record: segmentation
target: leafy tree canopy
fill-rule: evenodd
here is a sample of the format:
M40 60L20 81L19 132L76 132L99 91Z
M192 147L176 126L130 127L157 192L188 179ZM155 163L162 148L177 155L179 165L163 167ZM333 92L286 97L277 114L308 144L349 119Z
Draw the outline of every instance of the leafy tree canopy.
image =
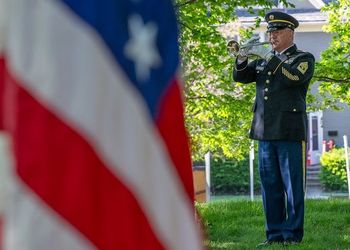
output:
M314 76L314 81L320 81L319 92L323 98L318 100L319 107L322 109L327 108L331 108L338 109L339 102L350 105L350 6L350 0L339 0L331 3L322 9L329 15L329 23L324 27L324 31L332 34L332 39L329 46L321 55L321 60L316 64L316 68Z

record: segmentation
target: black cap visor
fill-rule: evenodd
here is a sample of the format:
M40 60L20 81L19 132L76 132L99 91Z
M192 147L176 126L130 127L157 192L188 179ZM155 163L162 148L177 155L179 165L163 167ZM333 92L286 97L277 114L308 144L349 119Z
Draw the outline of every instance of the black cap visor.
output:
M283 23L269 23L267 27L267 32L272 32L277 30L281 30L286 28L290 28L290 29L294 30L294 26L289 24Z

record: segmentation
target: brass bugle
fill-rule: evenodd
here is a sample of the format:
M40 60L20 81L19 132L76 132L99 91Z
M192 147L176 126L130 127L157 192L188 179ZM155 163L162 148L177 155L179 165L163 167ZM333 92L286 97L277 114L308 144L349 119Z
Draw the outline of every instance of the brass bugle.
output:
M246 45L240 45L237 41L233 40L229 40L227 44L227 49L230 55L234 57L237 57L241 49L245 49L250 48L256 46L260 46L268 44L270 44L270 42L259 42L257 39L255 43L250 43Z

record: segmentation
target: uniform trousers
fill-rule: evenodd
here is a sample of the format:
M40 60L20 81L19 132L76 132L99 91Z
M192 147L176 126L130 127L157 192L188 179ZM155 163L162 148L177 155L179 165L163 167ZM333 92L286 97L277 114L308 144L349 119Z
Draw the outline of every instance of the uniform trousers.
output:
M259 143L258 156L259 154L259 171L262 187L262 196L265 215L265 222L266 236L268 240L276 241L291 240L300 242L303 237L304 211L305 181L306 171L305 166L306 160L305 158L306 150L304 141L265 140L261 140Z

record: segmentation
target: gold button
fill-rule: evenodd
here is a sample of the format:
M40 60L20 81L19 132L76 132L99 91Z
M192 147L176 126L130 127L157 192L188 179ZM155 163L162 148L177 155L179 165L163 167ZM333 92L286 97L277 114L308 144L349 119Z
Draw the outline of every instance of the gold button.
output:
M265 96L264 99L267 100L268 100L268 96Z
M271 75L271 71L268 71L268 75Z
M270 80L266 80L266 83L270 83Z
M296 109L294 107L293 111L296 112Z
M265 88L266 93L268 90L268 88Z
M260 71L257 71L258 74Z

